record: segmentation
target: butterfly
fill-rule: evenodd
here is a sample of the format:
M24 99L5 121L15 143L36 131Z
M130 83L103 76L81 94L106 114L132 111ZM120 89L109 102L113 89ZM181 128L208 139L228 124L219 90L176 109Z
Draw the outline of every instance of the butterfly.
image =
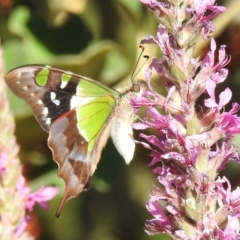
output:
M87 188L90 182L91 178L97 167L101 154L102 150L105 145L107 140L110 135L116 148L127 164L132 160L135 149L135 144L133 136L132 124L135 118L134 111L130 103L131 97L141 95L146 88L146 83L140 80L133 84L125 87L121 90L116 90L108 87L92 79L70 72L48 66L40 65L26 65L14 69L7 73L5 77L5 82L14 94L26 101L31 108L35 117L43 129L49 133L48 141L48 145L52 152L54 161L58 164L58 176L63 179L65 186L63 197L57 210L56 215L58 217L67 201L72 198L78 196L80 192Z

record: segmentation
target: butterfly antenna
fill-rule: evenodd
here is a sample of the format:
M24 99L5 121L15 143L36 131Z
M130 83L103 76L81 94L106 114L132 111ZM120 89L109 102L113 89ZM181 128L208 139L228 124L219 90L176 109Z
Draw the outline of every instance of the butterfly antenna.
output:
M138 65L141 58L145 49L145 48L141 43L139 47L139 48L143 49L142 50L138 58L132 74L131 77L132 84L134 84L134 79L138 74L141 70L143 66L149 58L149 56L147 55L142 56L144 57L146 59L141 66L137 72L136 70Z

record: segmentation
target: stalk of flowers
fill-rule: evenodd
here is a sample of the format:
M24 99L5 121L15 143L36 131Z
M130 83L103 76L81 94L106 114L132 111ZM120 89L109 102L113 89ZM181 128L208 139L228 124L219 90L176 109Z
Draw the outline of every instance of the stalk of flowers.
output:
M16 139L14 135L14 119L9 109L9 105L6 93L6 86L3 79L4 67L2 55L2 49L0 49L0 140L0 213L0 239L22 240L35 239L26 230L27 225L30 220L29 212L33 210L33 207L36 203L44 208L48 207L48 201L54 197L58 192L58 188L52 187L41 188L35 192L31 193L29 188L26 185L24 177L22 175L22 167L18 156L19 148L16 143Z
M220 46L217 57L215 40L211 39L211 50L203 60L193 57L194 49L194 41L200 32L205 40L209 34L215 30L210 20L215 16L223 12L226 8L216 5L214 0L161 1L153 0L140 0L153 14L159 23L156 36L148 36L142 40L141 44L155 44L160 48L161 58L153 58L145 74L149 89L142 97L133 99L132 104L138 110L141 106L146 106L146 112L142 122L134 124L135 129L143 129L150 128L156 130L156 135L141 135L146 141L141 143L151 151L152 160L149 165L157 177L160 186L154 186L147 207L153 218L146 221L146 232L151 235L162 233L166 233L173 239L195 240L206 239L239 239L240 193L240 187L233 191L227 178L217 176L229 160L235 160L239 163L239 153L232 141L234 134L240 133L240 119L236 114L240 106L234 102L230 111L225 111L225 107L230 101L232 94L228 87L216 97L215 92L216 86L226 79L228 72L225 66L230 60L225 53L225 46ZM165 96L159 94L154 91L155 84L162 84L167 92ZM153 72L157 74L158 78L152 76ZM164 116L158 110L165 111ZM201 104L200 97L205 99Z

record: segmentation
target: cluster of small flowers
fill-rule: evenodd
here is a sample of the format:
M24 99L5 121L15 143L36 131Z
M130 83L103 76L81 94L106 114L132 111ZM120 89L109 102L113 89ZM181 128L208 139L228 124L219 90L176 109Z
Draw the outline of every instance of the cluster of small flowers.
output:
M225 47L221 46L218 51L218 58L216 58L216 42L211 38L211 50L203 60L193 57L195 40L198 34L202 34L203 38L207 39L209 33L213 32L214 28L210 20L217 15L225 11L225 7L215 6L215 0L191 0L181 1L171 0L167 1L147 0L140 0L152 13L159 24L156 36L148 36L142 40L141 44L154 44L159 46L161 58L153 58L145 74L149 89L142 97L133 99L132 103L136 110L143 106L147 108L142 122L133 124L135 129L145 129L150 128L156 130L156 135L140 134L146 141L141 143L147 148L151 150L152 160L149 165L153 170L161 187L154 186L147 208L154 218L146 221L146 230L148 234L166 233L173 239L195 240L206 239L239 239L240 193L240 188L232 191L229 181L224 177L219 177L218 174L231 159L239 162L239 153L232 141L234 134L240 133L240 119L236 114L240 106L234 102L230 111L226 112L224 108L229 102L232 96L231 90L227 88L216 98L215 93L216 86L227 78L228 71L225 67L229 60L225 53ZM151 83L153 73L157 74L159 83L163 85L167 92L165 97L154 91L153 84L157 84L154 76L154 83ZM205 99L199 108L200 97ZM165 111L164 116L158 110Z
M6 93L6 87L3 78L3 67L2 52L0 49L0 130L0 184L0 239L22 240L35 239L26 230L30 217L29 212L33 211L33 206L37 204L44 208L48 208L48 201L54 197L58 192L58 188L52 187L41 188L33 193L30 192L30 188L26 186L25 178L22 175L22 168L19 157L17 157L18 153L18 148L14 134L14 119L9 109L9 105Z

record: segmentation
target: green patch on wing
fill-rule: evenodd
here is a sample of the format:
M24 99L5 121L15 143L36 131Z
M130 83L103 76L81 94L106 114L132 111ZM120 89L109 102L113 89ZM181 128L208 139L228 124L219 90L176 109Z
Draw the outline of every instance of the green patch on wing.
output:
M92 151L97 137L101 132L107 121L112 111L116 104L116 99L110 96L106 97L103 97L95 99L85 105L82 106L76 109L77 123L78 121L77 126L82 137L89 143L88 146L88 151Z
M64 82L69 82L69 81L72 77L72 75L71 74L63 73L61 77L61 80Z
M35 78L36 82L39 86L45 86L47 83L49 74L49 70L48 68L44 68L40 71L39 71Z
M80 96L89 97L102 97L106 96L113 95L114 98L120 98L120 93L117 91L113 89L107 87L103 85L97 84L93 81L87 79L81 78L79 83L77 89L76 95Z

